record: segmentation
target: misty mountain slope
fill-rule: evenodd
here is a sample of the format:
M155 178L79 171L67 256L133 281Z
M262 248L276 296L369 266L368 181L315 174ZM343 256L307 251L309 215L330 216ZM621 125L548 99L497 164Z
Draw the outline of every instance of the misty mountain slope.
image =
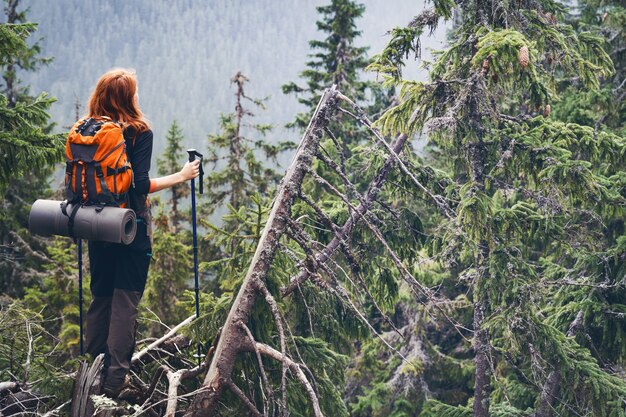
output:
M168 2L141 0L57 0L50 2L28 0L24 5L30 7L29 19L39 23L38 37L43 37L43 55L55 57L50 65L33 74L21 74L24 81L32 86L33 91L47 91L59 99L52 109L54 119L61 128L72 124L75 116L75 102L79 102L83 112L90 91L100 74L113 67L135 68L138 74L140 104L152 124L156 139L153 159L162 152L165 133L172 120L177 119L182 128L188 145L205 149L207 133L215 130L220 113L231 112L234 107L234 91L228 81L239 69L250 78L246 93L252 97L269 97L267 112L257 111L257 121L281 126L292 119L300 109L295 97L284 96L280 89L281 84L298 79L298 73L304 69L310 51L308 41L322 36L316 31L317 14L315 7L327 3L323 1L288 0L220 1L183 0ZM370 45L370 55L379 52L386 40L386 31L397 25L404 24L424 6L411 0L363 1L367 8L365 16L358 23L363 34L357 45ZM277 129L269 140L297 139L297 132Z

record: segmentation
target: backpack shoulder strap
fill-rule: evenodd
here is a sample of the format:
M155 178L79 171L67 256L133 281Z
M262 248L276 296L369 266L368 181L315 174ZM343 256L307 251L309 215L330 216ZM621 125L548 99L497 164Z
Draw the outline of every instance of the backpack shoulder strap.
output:
M129 126L128 126L123 129L123 133L126 144L126 150L129 155L133 153L136 142L136 141L138 134L135 130L135 129Z

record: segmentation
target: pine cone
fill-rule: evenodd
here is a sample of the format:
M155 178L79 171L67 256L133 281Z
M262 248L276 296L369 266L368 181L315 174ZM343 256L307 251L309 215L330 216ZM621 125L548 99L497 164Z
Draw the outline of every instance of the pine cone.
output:
M556 25L557 24L557 20L555 15L549 12L547 13L545 13L544 17L545 17L548 23L552 25Z
M489 59L484 59L482 65L482 74L485 75L486 75L490 67L490 64Z
M546 119L550 114L551 112L551 108L550 104L546 104L543 111L543 115Z
M529 51L528 47L525 45L519 49L518 58L518 60L522 68L526 68L528 66L529 62Z

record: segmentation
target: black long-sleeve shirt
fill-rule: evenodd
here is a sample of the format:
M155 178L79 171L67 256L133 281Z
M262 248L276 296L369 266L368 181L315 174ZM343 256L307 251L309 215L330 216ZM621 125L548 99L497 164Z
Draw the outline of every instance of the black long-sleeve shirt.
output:
M133 128L127 128L125 132L126 150L128 156L132 167L134 179L134 185L131 189L131 206L135 211L142 212L145 207L145 201L148 193L152 191L149 173L151 165L151 158L153 146L153 132L149 130L135 134ZM136 199L132 198L134 194Z

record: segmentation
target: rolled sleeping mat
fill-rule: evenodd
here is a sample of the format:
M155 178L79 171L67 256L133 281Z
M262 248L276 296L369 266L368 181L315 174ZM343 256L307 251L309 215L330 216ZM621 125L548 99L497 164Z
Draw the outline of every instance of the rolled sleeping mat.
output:
M83 206L78 209L74 218L73 237L95 241L129 244L133 241L136 233L136 216L134 210L107 206L103 207L90 205L92 206ZM31 233L46 236L55 235L70 236L68 223L70 218L62 213L61 201L39 199L33 204L29 216L29 229ZM72 205L68 204L66 211L69 215L72 211Z

